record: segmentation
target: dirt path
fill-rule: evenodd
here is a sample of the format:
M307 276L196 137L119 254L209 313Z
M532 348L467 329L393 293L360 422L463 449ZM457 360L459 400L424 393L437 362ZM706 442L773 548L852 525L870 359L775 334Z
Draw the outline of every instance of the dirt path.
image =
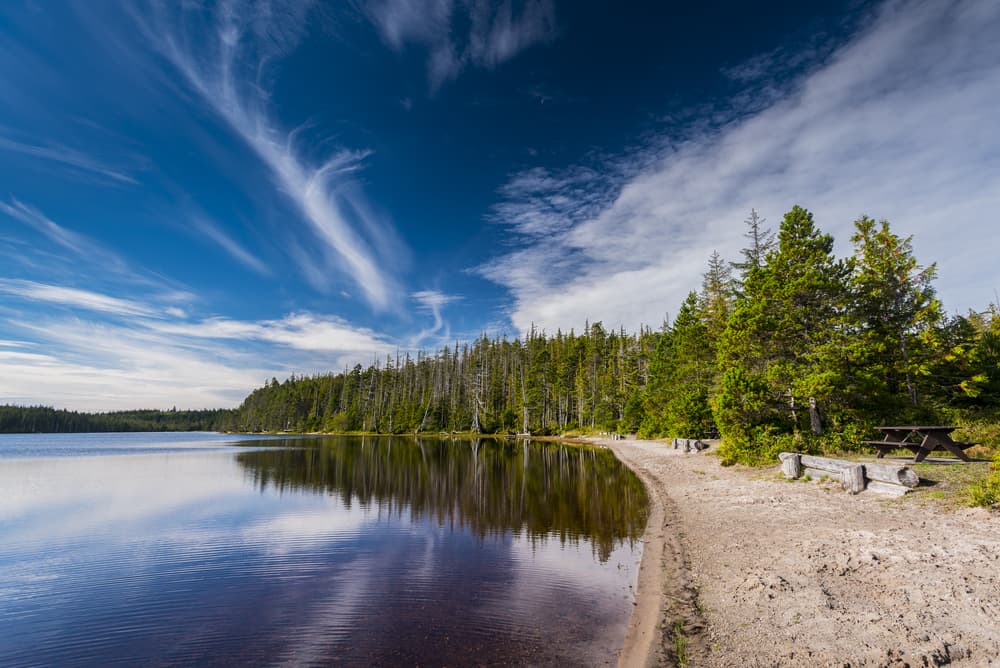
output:
M854 497L831 486L786 482L776 477L776 470L752 471L721 467L716 458L705 454L683 454L657 442L600 440L644 479L654 503L639 580L637 606L621 656L620 665L673 665L681 653L691 666L1000 666L1000 517L985 510L947 511L866 492Z

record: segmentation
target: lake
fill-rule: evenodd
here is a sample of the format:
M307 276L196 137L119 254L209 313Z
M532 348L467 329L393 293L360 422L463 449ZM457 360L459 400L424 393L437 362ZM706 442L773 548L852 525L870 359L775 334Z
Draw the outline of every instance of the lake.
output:
M642 483L606 449L514 440L391 437L255 438L209 434L111 434L0 435L0 665L361 665L613 665L631 613L648 505Z

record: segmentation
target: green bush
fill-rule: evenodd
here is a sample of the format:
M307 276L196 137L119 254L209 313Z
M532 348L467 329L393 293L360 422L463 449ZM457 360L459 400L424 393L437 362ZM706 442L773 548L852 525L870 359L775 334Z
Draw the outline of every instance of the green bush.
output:
M960 425L959 430L953 435L956 439L980 443L984 448L993 453L1000 453L1000 419L995 416L968 419L955 419L951 423Z
M796 452L808 454L833 454L859 451L862 447L862 443L868 436L868 430L862 423L848 425L836 431L831 431L818 436L804 432L789 433L774 425L768 425L751 429L741 429L725 434L719 450L722 465L730 465L738 463L754 466L768 465L776 462L779 452Z
M1000 453L998 453L994 459L992 470L989 476L983 480L969 486L967 493L967 499L968 505L976 507L1000 507Z
M753 466L758 466L774 463L779 453L784 451L801 452L816 452L815 444L801 434L782 433L774 426L764 426L751 430L732 430L725 435L719 450L722 464L727 466L738 463Z

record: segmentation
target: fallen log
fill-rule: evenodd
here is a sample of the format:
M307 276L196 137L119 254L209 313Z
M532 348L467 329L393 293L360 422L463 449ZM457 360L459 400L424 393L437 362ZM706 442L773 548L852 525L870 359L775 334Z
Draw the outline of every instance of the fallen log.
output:
M868 462L863 462L865 477L871 480L912 488L919 484L919 477L910 467L903 465L896 465ZM822 471L840 474L846 469L860 463L808 455L800 455L801 466L807 469L818 469ZM778 457L783 461L797 453L782 453Z

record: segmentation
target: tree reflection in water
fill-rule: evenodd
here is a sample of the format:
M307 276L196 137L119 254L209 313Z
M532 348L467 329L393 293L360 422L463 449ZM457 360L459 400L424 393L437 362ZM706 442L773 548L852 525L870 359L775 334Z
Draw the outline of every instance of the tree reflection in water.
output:
M236 457L260 489L310 491L337 494L348 508L353 504L401 515L405 510L420 518L433 518L443 526L467 528L482 539L508 533L523 533L533 540L557 535L563 542L589 539L600 562L605 562L616 545L627 540L630 546L642 535L647 519L647 496L641 481L606 449L556 443L487 439L397 437L332 437L308 441L296 440L270 442L279 447L242 452Z

